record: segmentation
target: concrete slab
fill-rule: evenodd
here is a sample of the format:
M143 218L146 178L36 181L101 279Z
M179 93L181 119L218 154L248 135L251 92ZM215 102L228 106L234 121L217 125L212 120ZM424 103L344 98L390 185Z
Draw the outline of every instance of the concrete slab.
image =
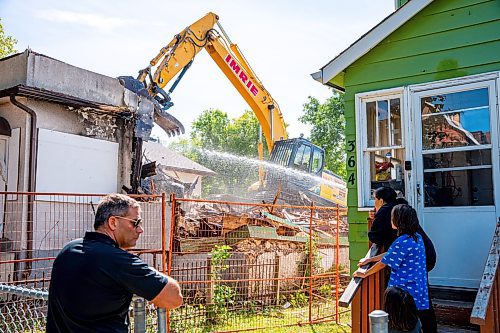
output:
M90 102L99 105L100 110L106 112L106 106L110 106L139 115L138 120L151 119L151 124L144 123L150 129L153 119L169 136L184 132L183 126L176 118L160 109L149 99L142 97L123 87L118 79L110 77L71 65L28 49L23 52L0 60L0 91L4 91L18 86L22 86L36 89L41 92L49 92L53 95L57 94ZM149 135L138 135L145 138Z
M83 99L89 101L97 103L121 107L129 107L131 112L137 109L138 101L138 96L128 91L119 83L118 79L113 78L71 65L47 56L28 50L25 52L0 60L0 90L11 88L17 85L23 85L29 87L41 89Z

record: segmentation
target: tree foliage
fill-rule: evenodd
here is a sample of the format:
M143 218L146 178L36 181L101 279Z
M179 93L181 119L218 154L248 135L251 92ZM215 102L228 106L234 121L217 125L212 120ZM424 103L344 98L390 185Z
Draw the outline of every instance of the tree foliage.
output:
M258 158L259 123L253 112L245 111L242 116L231 120L226 113L217 109L205 110L192 124L191 143L195 149L191 149L185 155L217 173L217 176L204 179L203 196L219 193L240 195L246 193L248 186L258 180L258 167L244 157ZM242 157L240 158L222 154L222 152ZM266 146L263 138L265 152Z
M15 39L11 36L6 36L4 30L3 26L1 22L1 17L0 19L0 58L2 58L12 54L16 52L15 47L17 40Z
M257 157L257 152L259 128L259 123L256 117L252 111L245 111L241 117L230 120L226 112L216 109L205 110L193 123L192 126L191 138L194 145L201 148L226 152L240 156Z
M303 115L298 119L302 122L313 126L310 136L310 140L315 144L325 149L326 159L326 168L345 178L346 174L345 136L345 123L343 95L333 92L333 95L327 99L324 103L320 103L315 97L309 97L308 102L303 105Z

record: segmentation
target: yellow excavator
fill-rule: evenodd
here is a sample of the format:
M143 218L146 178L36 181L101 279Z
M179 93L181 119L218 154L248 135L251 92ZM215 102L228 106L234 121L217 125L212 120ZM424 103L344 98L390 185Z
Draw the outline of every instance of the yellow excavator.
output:
M236 44L233 44L220 24L218 15L210 12L175 36L169 44L163 47L160 51L150 62L149 66L141 70L138 77L123 76L119 77L127 88L151 99L164 112L173 106L171 95L199 52L204 48L248 104L258 119L270 153L270 162L289 168L297 169L312 176L325 178L328 182L322 183L312 177L302 177L297 181L293 181L295 187L299 190L308 191L307 196L312 196L311 200L315 202L322 201L323 205L335 203L346 206L346 193L345 184L340 178L324 169L325 159L325 151L304 138L287 139L286 126L279 106L257 77ZM259 158L263 160L263 146L261 138L258 147ZM261 188L263 183L273 181L266 175L265 180L261 173ZM166 92L165 88L175 77L175 80ZM215 29L216 24L220 30Z

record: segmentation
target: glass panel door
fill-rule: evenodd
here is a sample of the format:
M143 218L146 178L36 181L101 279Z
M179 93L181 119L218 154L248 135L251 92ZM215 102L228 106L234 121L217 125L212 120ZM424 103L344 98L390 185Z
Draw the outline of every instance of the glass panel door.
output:
M488 87L470 90L426 96L420 99L422 138L422 154L424 173L424 207L453 206L485 206L494 204L492 176L491 145L491 126Z
M496 85L494 81L485 81L416 92L412 97L414 114L416 148L415 153L416 170L415 178L416 204L421 224L435 244L438 260L436 266L429 276L431 285L477 288L481 277L496 223L495 193L498 177L493 170L498 170L498 147L491 143L496 142L496 116L494 112L496 108Z

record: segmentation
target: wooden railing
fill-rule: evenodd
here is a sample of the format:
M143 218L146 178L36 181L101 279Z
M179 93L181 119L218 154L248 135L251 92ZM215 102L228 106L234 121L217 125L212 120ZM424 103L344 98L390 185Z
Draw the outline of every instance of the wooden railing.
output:
M500 256L500 218L499 218L488 257L483 274L470 319L470 322L480 326L480 330L482 333L486 333L500 332L500 278L498 273L497 275Z
M369 332L369 313L375 310L383 308L383 293L385 286L385 271L383 270L366 278L353 278L339 300L339 305L343 307L347 307L351 304L352 320L352 333L365 333ZM373 257L379 253L379 247L373 244L365 257ZM361 268L367 270L370 265L366 265Z

